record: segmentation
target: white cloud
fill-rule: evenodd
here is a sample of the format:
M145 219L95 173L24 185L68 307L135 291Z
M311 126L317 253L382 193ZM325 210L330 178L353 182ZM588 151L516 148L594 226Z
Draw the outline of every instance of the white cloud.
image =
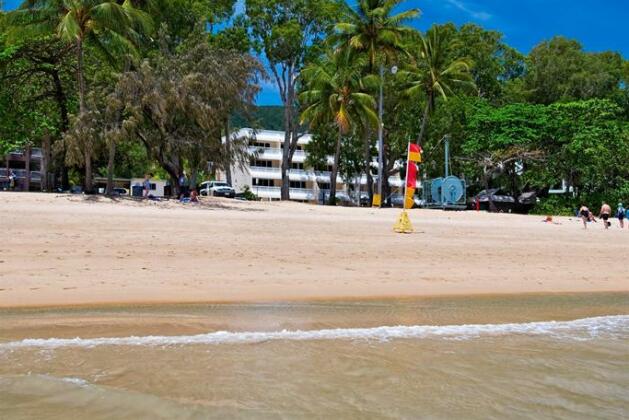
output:
M468 14L472 17L476 19L485 21L491 19L492 15L488 12L475 10L463 1L459 0L446 0L446 2L458 9Z

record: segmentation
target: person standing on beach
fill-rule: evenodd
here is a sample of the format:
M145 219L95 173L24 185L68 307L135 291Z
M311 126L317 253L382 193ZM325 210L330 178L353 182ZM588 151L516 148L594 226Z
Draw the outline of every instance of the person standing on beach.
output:
M620 228L623 229L624 227L624 220L626 215L626 211L622 203L619 203L617 208L617 212L616 214L619 221Z
M9 189L11 190L15 190L16 180L17 177L13 171L14 170L10 170L9 177Z
M180 198L184 198L188 196L189 186L189 181L187 178L186 172L184 171L183 171L178 180L180 191Z
M611 218L612 210L611 208L607 203L603 202L602 207L601 206L599 217L603 220L605 229L608 229L610 224L609 221L610 216Z
M144 198L148 198L151 190L151 183L150 181L153 175L153 174L150 173L145 175L145 178L143 182L143 186Z
M591 213L589 209L586 205L582 205L580 208L578 213L582 220L583 221L584 229L587 229L587 223L590 221Z

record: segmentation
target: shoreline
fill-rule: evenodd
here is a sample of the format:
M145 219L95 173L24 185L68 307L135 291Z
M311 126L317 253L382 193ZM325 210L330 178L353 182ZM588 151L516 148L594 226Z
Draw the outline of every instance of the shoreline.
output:
M400 326L413 327L523 324L541 322L567 322L584 319L629 316L629 293L569 293L559 294L449 296L391 299L310 301L271 303L267 302L210 304L130 305L0 309L0 315L4 321L0 326L0 343L25 339L61 339L113 337L160 336L191 336L219 332L269 332L375 328Z
M556 291L495 292L459 293L389 295L351 296L336 295L332 296L308 296L293 298L278 298L263 299L257 298L232 300L228 299L220 300L195 300L129 301L82 302L78 303L48 304L39 304L8 306L0 306L0 314L4 312L28 312L39 313L59 311L103 310L116 309L137 309L190 307L201 306L230 306L281 305L355 303L396 302L448 299L462 299L501 298L510 299L544 297L575 297L582 296L629 295L629 289L618 290Z
M293 203L251 202L206 198L200 206L183 205L177 202L149 202L39 193L0 194L0 207L3 212L5 237L0 254L0 308L27 308L170 304L399 299L444 296L629 292L628 263L617 255L629 255L629 230L582 229L578 219L557 216L555 224L541 223L542 217L478 212L446 212L435 210L408 211L417 233L402 236L391 231L400 209L340 208Z

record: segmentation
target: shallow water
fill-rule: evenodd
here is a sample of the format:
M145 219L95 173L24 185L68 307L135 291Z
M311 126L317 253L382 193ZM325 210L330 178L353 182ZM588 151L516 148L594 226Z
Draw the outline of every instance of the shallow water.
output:
M0 412L3 418L66 418L70 416L101 418L215 418L231 417L284 418L306 417L371 418L628 418L629 406L629 294L592 294L588 295L500 296L406 300L234 305L191 305L49 310L0 311Z

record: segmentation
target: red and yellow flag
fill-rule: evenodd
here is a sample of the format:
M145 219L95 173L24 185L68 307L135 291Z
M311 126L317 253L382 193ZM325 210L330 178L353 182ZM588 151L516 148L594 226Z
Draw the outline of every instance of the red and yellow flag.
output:
M409 143L408 150L407 168L406 175L404 209L409 209L413 207L414 203L414 195L416 190L416 186L418 169L416 162L422 162L422 150L420 146L415 144Z
M410 162L414 162L421 163L422 161L422 154L423 152L421 146L420 146L416 144L409 143L408 154L408 159Z

